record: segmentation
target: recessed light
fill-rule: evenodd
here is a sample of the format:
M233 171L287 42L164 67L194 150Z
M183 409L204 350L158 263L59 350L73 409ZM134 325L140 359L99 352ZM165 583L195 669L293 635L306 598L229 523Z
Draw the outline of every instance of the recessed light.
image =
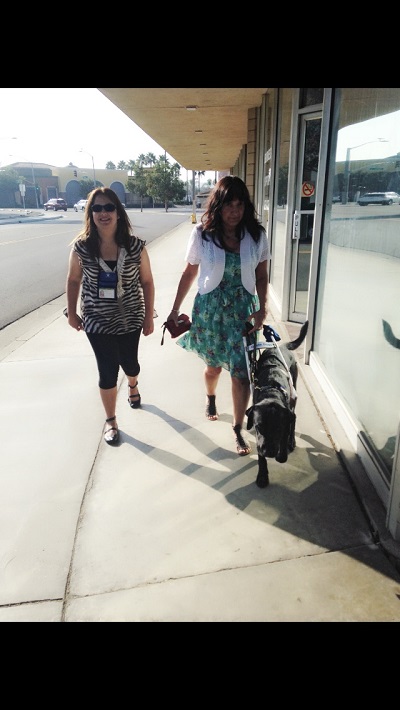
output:
M185 107L187 109L185 110L192 111L196 111L198 107L195 105L189 105Z
M202 130L198 129L199 130L195 130L195 133L200 134L203 132Z

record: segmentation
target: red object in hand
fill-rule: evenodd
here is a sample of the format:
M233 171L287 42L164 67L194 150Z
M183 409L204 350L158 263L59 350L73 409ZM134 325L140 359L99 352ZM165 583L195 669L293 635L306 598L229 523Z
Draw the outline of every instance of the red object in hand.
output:
M181 335L190 329L191 323L189 316L185 314L179 314L177 325L173 319L167 321L162 324L163 334L161 344L162 346L164 341L165 330L167 329L173 339Z

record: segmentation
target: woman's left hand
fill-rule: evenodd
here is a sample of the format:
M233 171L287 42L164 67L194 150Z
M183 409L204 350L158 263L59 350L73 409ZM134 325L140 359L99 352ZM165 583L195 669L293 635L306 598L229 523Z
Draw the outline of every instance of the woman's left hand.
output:
M247 334L250 334L258 330L262 330L266 318L266 314L265 310L257 310L250 315L247 320L249 321L253 320L254 324Z

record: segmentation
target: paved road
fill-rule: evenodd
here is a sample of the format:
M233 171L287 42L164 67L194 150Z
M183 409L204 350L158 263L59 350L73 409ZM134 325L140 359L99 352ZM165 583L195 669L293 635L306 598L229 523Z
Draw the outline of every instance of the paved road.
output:
M0 245L1 249L0 270L0 301L2 305L0 316L0 329L56 298L64 293L70 244L80 229L84 216L83 212L69 211L19 210L0 210ZM146 241L147 245L183 223L190 224L191 210L187 208L172 208L167 212L163 208L142 210L138 209L128 209L127 213L132 223L135 234Z

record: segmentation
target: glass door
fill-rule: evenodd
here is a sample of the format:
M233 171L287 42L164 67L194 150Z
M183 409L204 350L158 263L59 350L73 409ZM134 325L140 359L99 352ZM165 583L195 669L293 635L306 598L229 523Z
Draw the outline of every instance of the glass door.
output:
M300 115L298 174L295 195L295 209L293 217L292 234L292 248L290 294L289 305L290 319L299 322L304 322L307 313L309 281L311 256L313 237L315 206L315 199L318 173L322 116L321 112Z

